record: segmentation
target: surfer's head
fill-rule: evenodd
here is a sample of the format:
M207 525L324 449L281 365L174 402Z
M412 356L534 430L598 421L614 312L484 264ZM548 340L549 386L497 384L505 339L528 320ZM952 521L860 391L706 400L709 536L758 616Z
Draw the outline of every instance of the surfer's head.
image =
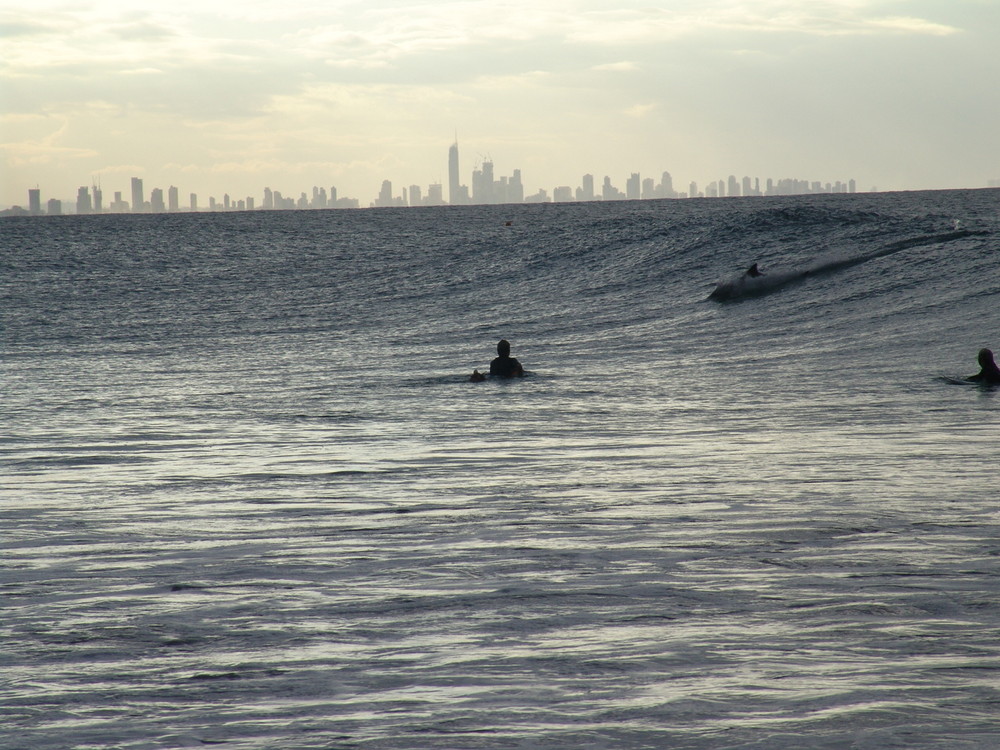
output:
M497 345L497 351L500 357L508 357L510 353L510 343L505 339L501 339Z
M994 360L993 352L990 349L984 348L978 352L978 362L981 367L988 370L996 370L997 366Z

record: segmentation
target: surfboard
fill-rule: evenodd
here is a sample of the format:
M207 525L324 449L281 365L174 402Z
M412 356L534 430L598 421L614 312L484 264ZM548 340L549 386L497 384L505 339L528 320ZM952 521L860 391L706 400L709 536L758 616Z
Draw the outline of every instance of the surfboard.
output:
M975 381L964 378L958 378L942 375L939 379L949 384L964 385L981 385L980 381Z

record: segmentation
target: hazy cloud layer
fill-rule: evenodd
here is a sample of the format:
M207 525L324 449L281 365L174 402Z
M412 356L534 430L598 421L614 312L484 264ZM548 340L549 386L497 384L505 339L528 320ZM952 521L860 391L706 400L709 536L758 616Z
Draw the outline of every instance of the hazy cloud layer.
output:
M621 184L632 171L655 177L668 169L678 185L745 175L831 180L857 178L861 189L981 186L1000 176L995 130L1000 118L1000 54L1000 4L989 0L669 0L661 3L518 0L510 2L176 2L103 2L68 4L46 1L0 11L3 179L1 203L24 203L27 188L38 184L49 197L72 198L76 187L102 177L106 190L127 189L121 170L132 169L151 184L208 194L260 195L265 184L292 194L331 184L367 203L387 177L399 188L445 179L447 147L457 131L463 147L463 182L479 158L492 157L499 175L521 167L529 190L577 184L585 171Z

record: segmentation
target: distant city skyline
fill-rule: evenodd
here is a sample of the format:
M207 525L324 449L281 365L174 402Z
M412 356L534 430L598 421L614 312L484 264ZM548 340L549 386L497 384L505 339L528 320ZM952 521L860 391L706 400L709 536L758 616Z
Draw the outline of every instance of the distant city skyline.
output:
M483 161L471 171L471 187L461 182L459 142L455 141L448 147L447 158L449 180L447 201L442 183L419 185L395 186L391 179L383 179L378 195L364 206L358 198L340 197L337 186L311 186L311 192L301 192L297 198L288 197L268 186L263 187L260 200L249 194L234 198L227 191L220 199L211 195L202 203L197 192L188 193L186 205L180 201L180 187L168 186L166 201L161 187L152 187L147 201L144 178L130 177L130 201L124 200L122 191L115 191L113 200L105 208L103 188L96 183L78 187L75 202L58 198L46 199L46 210L42 210L41 188L29 188L27 207L17 203L8 213L44 214L161 213L201 211L292 210L339 208L512 204L525 203L769 196L817 193L856 193L857 185L853 178L828 182L788 178L777 179L730 175L724 179L710 180L701 187L697 181L688 181L686 189L678 190L669 171L661 172L658 180L638 172L628 173L623 191L610 175L604 175L598 190L593 173L583 173L577 186L565 185L538 188L536 192L526 195L520 168L513 168L510 175L496 176L493 161Z
M508 178L519 167L526 195L579 185L582 173L594 174L598 194L605 174L622 193L633 171L657 180L669 169L679 192L731 175L830 181L854 177L860 190L913 190L981 187L1000 177L1000 95L990 83L1000 79L1000 2L973 0L670 0L649 4L646 0L472 3L437 0L301 0L290 5L261 0L61 2L7 3L0 16L4 52L0 75L0 206L23 205L28 187L73 204L80 185L118 191L131 204L129 178L141 177L148 188L178 186L182 206L189 195L253 197L259 209L264 185L298 200L303 190L332 185L364 206L378 199L382 180L391 179L396 195L416 184L425 198L431 185L441 185L443 201L451 202L452 175L446 152L456 133L462 146L460 182L473 191L470 172L488 162Z

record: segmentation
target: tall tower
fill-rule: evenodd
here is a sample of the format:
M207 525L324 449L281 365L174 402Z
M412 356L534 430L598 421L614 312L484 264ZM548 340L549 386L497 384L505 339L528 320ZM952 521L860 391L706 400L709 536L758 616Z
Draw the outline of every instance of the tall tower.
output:
M677 198L677 193L674 188L672 182L672 175L667 171L663 171L660 185L662 193L661 197L666 198Z
M78 194L76 204L76 214L90 214L92 211L92 204L89 189L85 186L81 186L78 190Z
M459 171L459 158L457 138L449 149L449 200L452 205L458 205L461 201L461 193Z
M150 210L155 213L163 213L166 209L163 197L163 191L159 188L155 188L151 191L150 206Z
M132 204L132 212L138 213L144 211L144 199L143 182L141 178L132 177L131 180Z
M641 178L639 173L632 173L626 184L626 197L630 200L638 200L641 196Z
M41 213L40 189L36 188L28 190L29 198L29 211L31 215L40 215Z

